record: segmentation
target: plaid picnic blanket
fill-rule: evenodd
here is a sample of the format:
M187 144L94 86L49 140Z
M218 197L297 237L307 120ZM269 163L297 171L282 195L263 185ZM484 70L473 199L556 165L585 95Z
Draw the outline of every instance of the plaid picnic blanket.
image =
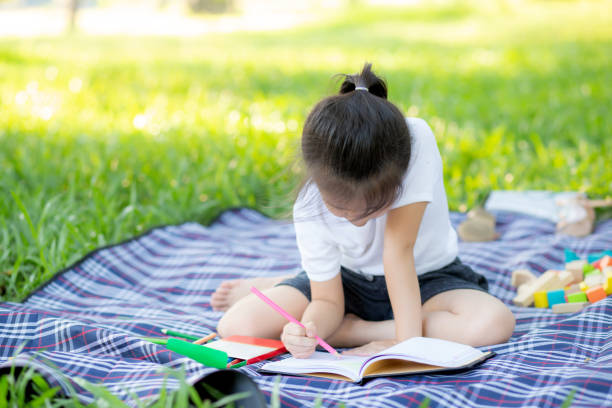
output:
M127 242L97 250L57 275L45 286L36 291L23 303L0 303L0 366L14 365L35 366L54 385L59 385L67 393L73 389L84 403L94 400L92 394L80 385L82 379L105 387L129 406L137 406L135 399L156 398L164 381L169 389L178 387L178 381L164 370L184 368L187 381L192 383L213 370L155 344L140 340L140 336L158 336L162 327L203 336L213 331L222 313L212 311L209 302L214 289L225 279L287 274L299 272L299 256L291 223L270 219L251 209L233 209L225 212L208 227L193 223L157 228ZM519 308L510 304L515 292L510 285L511 270L527 268L537 273L562 267L564 247L582 255L612 249L612 220L600 223L592 235L579 239L554 234L554 224L547 221L511 213L497 213L497 229L502 235L498 241L483 243L460 243L460 258L489 279L491 293L509 304L517 319L516 330L508 343L484 348L494 350L497 356L472 370L450 375L421 375L374 379L362 385L317 378L283 376L280 381L280 400L284 407L312 406L318 398L323 406L416 407L428 396L431 407L523 406L557 407L575 390L572 407L612 407L612 297L596 303L575 314L553 314L549 309ZM239 369L253 378L270 402L276 376L261 375L256 370L263 362ZM452 213L454 226L464 219L464 214Z

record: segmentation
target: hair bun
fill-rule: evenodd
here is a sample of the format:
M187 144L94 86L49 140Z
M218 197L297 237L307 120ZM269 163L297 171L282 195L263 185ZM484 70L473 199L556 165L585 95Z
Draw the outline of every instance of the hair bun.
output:
M387 99L387 88L386 84L382 79L375 75L371 69L372 65L371 63L365 63L361 73L350 75L344 75L345 78L340 87L339 93L343 94L355 91L356 87L366 87L370 93L381 98Z

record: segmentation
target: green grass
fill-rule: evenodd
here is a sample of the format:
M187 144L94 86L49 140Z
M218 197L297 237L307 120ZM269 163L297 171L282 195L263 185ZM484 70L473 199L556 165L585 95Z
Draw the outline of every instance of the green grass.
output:
M71 379L81 387L89 392L93 402L85 404L78 400L76 392L69 379L65 377L60 371L56 371L56 375L62 378L64 383L69 389L68 395L62 392L59 386L52 388L42 375L32 367L20 369L12 367L0 376L0 408L35 408L39 407L70 408L102 407L125 408L130 407L103 386L91 383L77 376ZM244 399L250 396L249 391L226 395L203 381L195 386L190 386L186 379L184 370L177 370L165 368L166 377L158 395L153 398L145 398L141 399L135 394L131 395L133 403L140 408L164 408L168 407L179 408L232 408L244 405ZM169 377L178 380L179 388L169 392L166 387L166 381ZM279 390L275 389L271 398L278 400L279 396ZM215 401L200 397L202 393L214 397Z
M300 170L296 163L301 125L309 109L318 99L335 91L332 74L356 71L368 60L389 81L390 99L409 115L426 118L436 134L445 165L445 179L451 210L464 210L481 201L490 189L582 190L594 197L606 196L611 190L612 117L608 111L612 97L610 61L612 36L607 2L526 2L516 6L503 2L461 2L452 5L388 9L355 8L312 24L281 32L237 33L188 39L70 37L72 38L0 39L0 284L3 300L18 300L91 249L133 236L155 225L193 220L205 223L224 208L247 204L277 218L287 213Z

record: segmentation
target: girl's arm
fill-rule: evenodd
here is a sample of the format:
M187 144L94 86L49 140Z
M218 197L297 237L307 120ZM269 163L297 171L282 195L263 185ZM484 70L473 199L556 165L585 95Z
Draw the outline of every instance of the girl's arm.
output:
M312 354L317 346L317 342L314 336L317 335L323 338L330 336L341 324L344 314L344 298L342 284L341 275L339 272L335 277L327 281L319 282L310 280L311 290L311 301L304 312L301 321L307 329L305 329L294 323L290 323L286 324L281 335L281 339L287 349L294 357L301 358L306 358Z
M428 202L419 202L391 210L388 214L385 230L383 260L386 281L394 316L396 332L395 340L399 342L409 338L422 335L422 324L420 292L414 263L413 250L417 235L426 206Z
M374 341L363 346L352 349L344 354L363 355L371 355L388 348L399 342L409 338L422 335L422 323L420 291L414 264L413 250L423 214L428 202L419 202L393 209L388 213L384 239L383 262L387 287L394 316L395 326L395 339Z

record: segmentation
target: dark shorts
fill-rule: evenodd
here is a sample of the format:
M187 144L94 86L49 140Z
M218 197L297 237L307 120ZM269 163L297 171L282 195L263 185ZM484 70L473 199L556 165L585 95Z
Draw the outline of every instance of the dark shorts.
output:
M352 313L365 320L378 321L394 319L384 276L363 274L341 267L341 273L345 302L345 313ZM441 269L418 275L418 279L422 305L433 296L446 291L460 289L471 289L488 292L488 283L485 277L475 272L457 258L454 261ZM275 286L285 285L294 287L304 294L310 302L311 298L310 282L305 271L281 282Z

